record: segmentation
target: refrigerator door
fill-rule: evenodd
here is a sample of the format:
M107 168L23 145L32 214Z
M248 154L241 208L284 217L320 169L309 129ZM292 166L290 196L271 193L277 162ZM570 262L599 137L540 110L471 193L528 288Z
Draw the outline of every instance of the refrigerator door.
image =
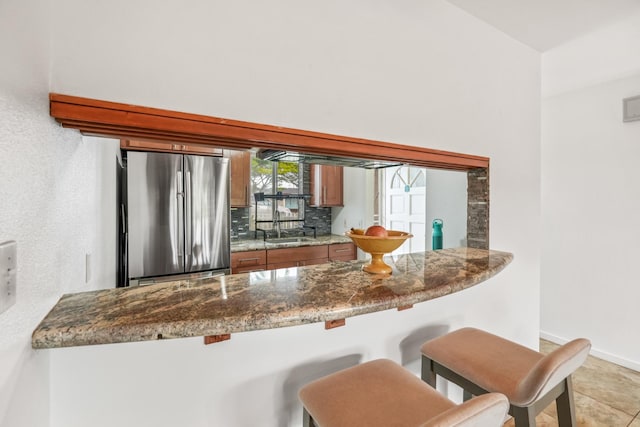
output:
M230 223L229 184L229 166L227 158L185 155L185 272L194 272L207 270L226 269L230 268Z
M129 278L135 278L182 273L184 269L184 236L183 211L184 207L183 180L183 156L178 154L137 152L128 152L127 161L128 246Z

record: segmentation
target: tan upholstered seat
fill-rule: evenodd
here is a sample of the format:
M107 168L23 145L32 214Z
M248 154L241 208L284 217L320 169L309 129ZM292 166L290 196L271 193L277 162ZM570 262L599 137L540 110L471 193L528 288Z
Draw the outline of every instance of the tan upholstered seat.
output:
M505 419L508 407L508 402L505 396L495 393L485 395L471 400L460 405L455 404L396 363L386 359L378 359L336 372L305 385L298 394L303 404L304 426L337 427L356 427L360 426L373 427L411 426L420 427L468 427L475 426L480 427L501 426Z
M422 368L422 379L434 387L437 374L463 387L466 398L488 392L498 392L504 394L510 401L510 414L515 417L516 426L535 426L535 416L556 399L560 426L575 426L575 417L571 381L571 374L584 363L591 346L587 339L576 339L560 347L546 356L530 349L502 338L474 328L464 328L426 342L421 349L423 355Z

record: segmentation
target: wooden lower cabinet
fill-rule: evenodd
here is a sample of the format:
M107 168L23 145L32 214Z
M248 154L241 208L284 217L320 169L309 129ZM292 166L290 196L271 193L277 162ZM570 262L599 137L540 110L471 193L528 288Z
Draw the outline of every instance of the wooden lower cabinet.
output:
M231 274L256 271L269 270L321 264L333 261L345 261L354 260L357 258L355 245L351 243L341 243L343 244L321 245L253 251L233 252L231 255Z
M320 245L318 246L310 246L291 248L286 248L267 250L267 269L275 269L319 264L328 262L328 245Z
M266 250L260 250L256 251L251 251L235 252L231 253L231 272L232 274L256 271L261 271L266 269L266 263L267 257Z
M356 248L353 243L343 243L341 244L337 244L329 245L328 255L330 261L348 261L357 259Z

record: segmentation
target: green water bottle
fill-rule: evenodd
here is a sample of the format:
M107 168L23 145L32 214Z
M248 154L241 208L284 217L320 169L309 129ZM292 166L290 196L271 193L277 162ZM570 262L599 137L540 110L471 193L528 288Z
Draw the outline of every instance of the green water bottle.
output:
M443 224L443 220L439 219L434 219L432 226L432 249L434 250L443 249L443 235L442 230Z

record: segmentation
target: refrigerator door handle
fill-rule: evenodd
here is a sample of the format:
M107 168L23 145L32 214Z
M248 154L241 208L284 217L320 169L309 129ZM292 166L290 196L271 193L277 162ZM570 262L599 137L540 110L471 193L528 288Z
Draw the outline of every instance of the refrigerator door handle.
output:
M192 251L192 208L191 179L191 172L187 170L185 183L186 189L185 195L186 213L185 247L186 255L191 257Z
M184 240L184 202L183 179L183 174L181 170L176 173L177 187L177 230L178 238L176 244L178 257L183 257L184 255L183 247L182 243Z

